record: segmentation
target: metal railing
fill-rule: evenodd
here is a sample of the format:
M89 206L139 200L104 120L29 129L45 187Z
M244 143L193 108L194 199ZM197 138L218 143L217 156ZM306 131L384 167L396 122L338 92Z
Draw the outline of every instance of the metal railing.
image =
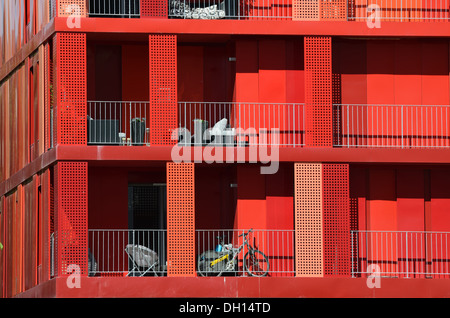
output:
M175 18L192 19L292 19L292 5L289 1L277 0L169 0L169 17Z
M132 18L136 18L140 17L140 0L88 0L88 11L89 17L113 17Z
M221 103L191 102L178 102L178 125L182 133L179 139L181 144L188 145L204 145L210 141L225 145L271 145L297 147L305 145L305 109L304 104L296 103L247 103L231 102Z
M253 230L248 237L248 241L252 247L257 249L267 256L268 264L268 272L267 276L295 276L294 253L294 230ZM249 230L241 230L231 229L229 230L196 230L196 242L197 270L199 270L199 258L204 252L216 251L217 244L225 245L220 248L221 253L217 253L218 257L226 254L225 250L229 247L238 248L243 242L242 234ZM223 276L229 275L234 276L248 276L243 263L244 257L248 250L245 248L237 254L237 261L234 267L226 269L220 274Z
M333 133L333 144L337 147L388 147L411 148L443 148L450 147L450 106L429 105L377 105L335 104L333 107L334 124Z
M450 232L403 231L351 231L351 237L352 251L351 255L352 261L352 276L371 275L377 274L380 276L393 277L416 278L424 277L429 278L450 278Z
M151 275L164 276L167 272L167 230L134 230L102 229L90 229L88 236L88 262L89 276L141 276L148 268L135 269L135 265L126 250L127 245L142 246L156 252L158 259L156 266L147 272L144 276ZM255 248L264 253L267 257L269 268L268 276L295 276L294 261L294 230L253 230L248 237L249 243ZM243 242L240 236L245 230L196 230L195 238L196 242L196 259L204 252L214 250L219 242L218 236L222 237L225 244L230 244L234 247L238 247ZM243 263L244 257L248 250L244 248L237 256L236 267L221 274L224 275L247 276ZM198 265L196 261L196 270Z
M158 257L158 263L147 273L151 275L155 274L162 277L167 271L167 235L166 230L144 229L135 230L101 229L90 229L88 241L89 250L88 257L89 276L140 276L151 267L143 268L134 268L135 264L129 255L126 251L127 245L140 246L150 249L156 253Z
M87 106L87 140L88 144L107 145L142 145L148 143L149 128L148 124L149 102L122 102L88 101Z
M362 1L354 0L349 0L348 5L348 20L364 21L369 18L370 20L406 22L438 21L450 21L450 4L449 0L366 0Z

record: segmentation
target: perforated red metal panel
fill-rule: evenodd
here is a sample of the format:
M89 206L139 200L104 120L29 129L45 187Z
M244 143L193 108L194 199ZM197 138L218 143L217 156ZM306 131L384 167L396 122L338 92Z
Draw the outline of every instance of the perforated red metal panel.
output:
M57 33L56 37L57 47L57 56L56 60L57 66L56 70L57 92L57 122L58 130L57 139L59 144L86 144L86 106L87 102L86 91L86 34L82 33Z
M86 6L87 0L57 0L57 16L60 17L65 17L74 16L85 17L86 15Z
M296 276L307 277L319 277L323 276L323 261L322 214L322 165L317 163L296 163L294 172L295 192L295 227L296 253Z
M173 276L195 276L195 198L194 167L194 163L167 163L167 206L168 258L168 275Z
M346 13L347 8L347 4L345 0L320 0L320 20L340 20L345 21L347 16Z
M324 249L324 274L329 276L331 275L350 276L351 259L350 250L350 233L349 178L348 164L323 164L323 227Z
M168 6L167 8L168 1L164 0L141 0L140 5L141 5L140 10L140 14L141 18L167 18L168 16Z
M57 268L56 266L58 276L63 276L68 275L67 270L71 264L79 266L81 275L87 275L87 211L88 207L87 188L87 162L59 162L56 166L56 182L55 187L56 195L55 199L56 209L55 217L56 229L56 234Z
M171 135L177 125L177 77L176 73L177 38L175 35L149 35L149 45L150 103L150 143L153 145L172 145L176 141L171 139Z
M292 11L293 19L298 21L303 20L311 20L309 21L319 20L320 16L320 8L321 0L292 0Z
M306 146L332 147L332 105L331 46L331 37L304 37L305 65L305 95L306 117Z

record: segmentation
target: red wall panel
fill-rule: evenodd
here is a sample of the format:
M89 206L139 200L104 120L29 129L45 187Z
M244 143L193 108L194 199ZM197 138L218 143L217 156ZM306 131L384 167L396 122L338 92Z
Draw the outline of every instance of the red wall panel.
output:
M236 102L257 102L259 89L258 88L259 67L258 60L258 42L254 40L238 40L236 43L236 70L235 93Z

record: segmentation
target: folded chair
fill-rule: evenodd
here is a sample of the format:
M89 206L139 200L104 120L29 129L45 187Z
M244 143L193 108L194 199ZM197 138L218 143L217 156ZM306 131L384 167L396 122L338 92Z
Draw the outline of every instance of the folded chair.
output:
M128 244L125 249L126 253L127 253L129 258L133 265L133 267L126 276L128 276L131 274L138 274L139 276L143 276L150 271L154 272L155 276L157 276L156 268L157 268L159 262L157 253L150 249L144 246L140 245L136 245Z

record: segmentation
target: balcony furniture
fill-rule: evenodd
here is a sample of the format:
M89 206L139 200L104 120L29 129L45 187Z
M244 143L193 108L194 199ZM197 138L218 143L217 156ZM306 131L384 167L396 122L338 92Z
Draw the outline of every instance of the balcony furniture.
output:
M205 136L205 132L207 128L209 122L201 119L194 119L194 130L192 138L193 138L195 146L196 145L203 145L206 143Z
M93 119L88 116L87 125L87 140L88 144L120 144L121 141L119 137L119 129L120 125L119 120L111 119Z
M170 3L169 15L175 17L187 19L219 19L224 18L228 15L225 9L226 3L225 1L216 4L212 4L208 1L200 2L193 2L192 9L190 5L189 1L175 0L171 0Z
M144 143L146 128L145 122L145 118L133 118L131 121L131 141L133 145L143 145Z
M128 244L125 249L125 253L126 252L132 264L133 267L126 276L137 274L140 276L143 276L151 270L157 276L156 268L157 268L159 261L157 253L150 249L144 246L140 245L136 245Z
M95 259L90 250L89 248L88 250L88 276L95 276L98 267L96 259Z

